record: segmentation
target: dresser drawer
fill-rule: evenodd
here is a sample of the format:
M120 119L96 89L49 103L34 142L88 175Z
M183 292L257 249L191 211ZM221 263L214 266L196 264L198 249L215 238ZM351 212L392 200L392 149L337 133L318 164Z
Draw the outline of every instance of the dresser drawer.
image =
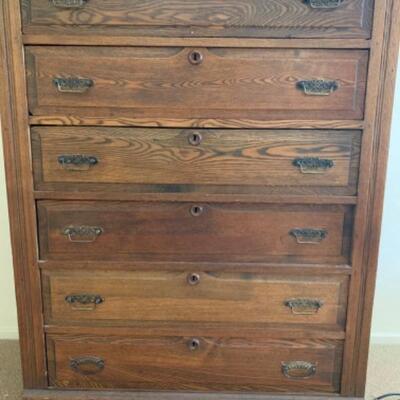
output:
M342 263L348 261L352 227L352 206L335 206L240 204L206 204L141 202L61 201L38 201L40 259L99 260L121 260L238 261L327 262Z
M318 276L312 275L271 275L244 273L190 271L186 272L158 271L72 271L44 271L43 278L46 322L50 324L65 324L84 321L94 323L111 322L115 325L126 325L142 321L185 322L202 323L206 322L243 324L301 324L312 328L318 325L331 329L343 330L346 316L348 277L337 275Z
M232 0L228 1L212 0L207 1L189 0L168 1L162 0L23 0L24 30L26 32L85 34L97 33L111 35L211 37L355 37L366 38L370 36L370 32L373 0Z
M167 48L69 47L26 47L30 113L34 115L70 115L94 117L166 118L255 119L313 120L318 119L363 119L365 86L368 52L363 50L299 50L212 48Z
M217 390L238 391L335 392L339 390L339 384L343 347L341 342L315 339L294 340L277 339L218 337L201 337L198 332L194 332L193 337L156 337L120 337L72 336L52 335L47 337L49 360L49 377L51 386L70 388L99 389L105 388L198 391L210 391Z
M38 190L95 190L119 189L124 191L173 192L245 193L345 194L351 195L356 193L359 162L360 139L361 133L357 131L286 131L248 130L124 128L80 127L33 127L32 133L35 185Z

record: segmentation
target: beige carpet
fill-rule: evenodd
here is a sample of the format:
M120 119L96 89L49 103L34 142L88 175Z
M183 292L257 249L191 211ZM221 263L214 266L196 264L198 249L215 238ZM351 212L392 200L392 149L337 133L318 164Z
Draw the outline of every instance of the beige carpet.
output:
M390 346L376 345L371 348L368 376L367 393L367 399L371 399L388 392L400 392L400 346ZM20 369L18 341L0 341L0 400L21 400L21 388ZM400 397L389 399L392 400L398 400Z

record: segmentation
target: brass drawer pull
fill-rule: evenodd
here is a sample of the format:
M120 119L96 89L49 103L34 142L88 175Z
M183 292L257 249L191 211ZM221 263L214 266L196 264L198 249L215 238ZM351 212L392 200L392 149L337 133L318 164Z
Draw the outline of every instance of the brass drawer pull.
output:
M316 80L306 80L300 81L296 83L297 88L303 91L306 95L315 96L328 96L339 88L338 82L331 80L326 80L318 79Z
M104 298L99 295L89 294L74 294L66 296L65 300L74 310L85 311L91 311L95 309L97 305L101 304L105 301Z
M89 356L77 358L70 360L70 368L74 371L82 375L94 375L100 372L104 369L105 365L105 361L98 357Z
M323 159L311 157L306 157L304 158L298 158L293 161L293 165L300 169L301 173L306 174L321 174L334 167L334 161L329 159Z
M315 9L329 9L338 8L343 2L343 0L304 0L304 3Z
M191 207L190 212L192 216L197 217L202 215L204 211L204 207L203 206L195 205Z
M306 379L310 378L316 374L317 370L317 366L316 364L304 361L292 361L285 363L287 362L282 363L282 372L287 378L294 379Z
M194 286L199 284L200 282L200 275L196 273L190 273L187 277L187 281L189 284L190 285Z
M202 141L202 136L200 133L196 132L192 133L189 133L188 137L188 141L190 145L196 146L200 145Z
M58 77L53 79L53 82L57 88L58 91L62 93L72 93L79 94L87 92L94 84L93 80L85 78L60 78Z
M292 299L286 300L284 304L291 309L292 313L296 315L310 315L317 314L320 309L324 305L323 301L316 299L296 298L298 299Z
M188 58L189 62L193 65L198 65L202 63L204 59L204 57L202 53L200 51L196 50L193 50L189 53Z
M301 228L295 228L297 229L292 229L289 233L296 238L297 243L302 244L318 244L320 243L326 238L328 234L327 230L323 229Z
M58 157L58 163L65 169L73 171L78 171L87 170L94 165L98 164L98 160L96 156L76 155L62 155Z
M52 0L52 2L55 7L62 8L81 8L85 6L88 1L89 0Z
M89 226L70 226L63 229L63 234L68 237L71 242L84 243L92 243L103 233L103 229L101 227Z
M188 341L188 346L189 350L194 351L198 350L200 347L200 340L195 338L193 338Z

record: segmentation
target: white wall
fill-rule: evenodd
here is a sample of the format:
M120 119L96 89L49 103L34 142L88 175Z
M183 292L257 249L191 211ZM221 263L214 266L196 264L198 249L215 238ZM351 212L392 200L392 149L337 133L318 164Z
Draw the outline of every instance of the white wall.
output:
M372 338L373 342L395 342L400 344L400 320L399 316L400 306L400 253L396 252L400 250L400 108L400 79L398 79L394 115L385 201L383 227L376 296L374 311ZM12 267L7 213L5 183L3 161L3 153L0 152L0 291L0 339L17 337L17 326ZM400 78L400 67L398 73Z
M373 341L386 343L391 342L400 343L400 253L396 253L400 250L400 62L399 65L392 128L387 179L386 185L381 243L377 284L373 318Z
M0 151L0 237L0 339L5 338L18 338L16 306L14 288L11 251L8 216L5 181L4 171L3 152ZM1 133L0 135L0 150L2 149Z

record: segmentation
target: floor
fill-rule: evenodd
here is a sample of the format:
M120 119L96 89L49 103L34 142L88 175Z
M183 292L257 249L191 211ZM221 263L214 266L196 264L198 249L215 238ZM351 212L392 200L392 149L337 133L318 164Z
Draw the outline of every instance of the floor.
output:
M367 389L367 399L373 399L378 396L390 392L400 392L400 346L386 345L375 345L371 347ZM21 388L20 369L18 341L0 341L0 400L21 400ZM400 396L389 399L393 400L399 400Z

